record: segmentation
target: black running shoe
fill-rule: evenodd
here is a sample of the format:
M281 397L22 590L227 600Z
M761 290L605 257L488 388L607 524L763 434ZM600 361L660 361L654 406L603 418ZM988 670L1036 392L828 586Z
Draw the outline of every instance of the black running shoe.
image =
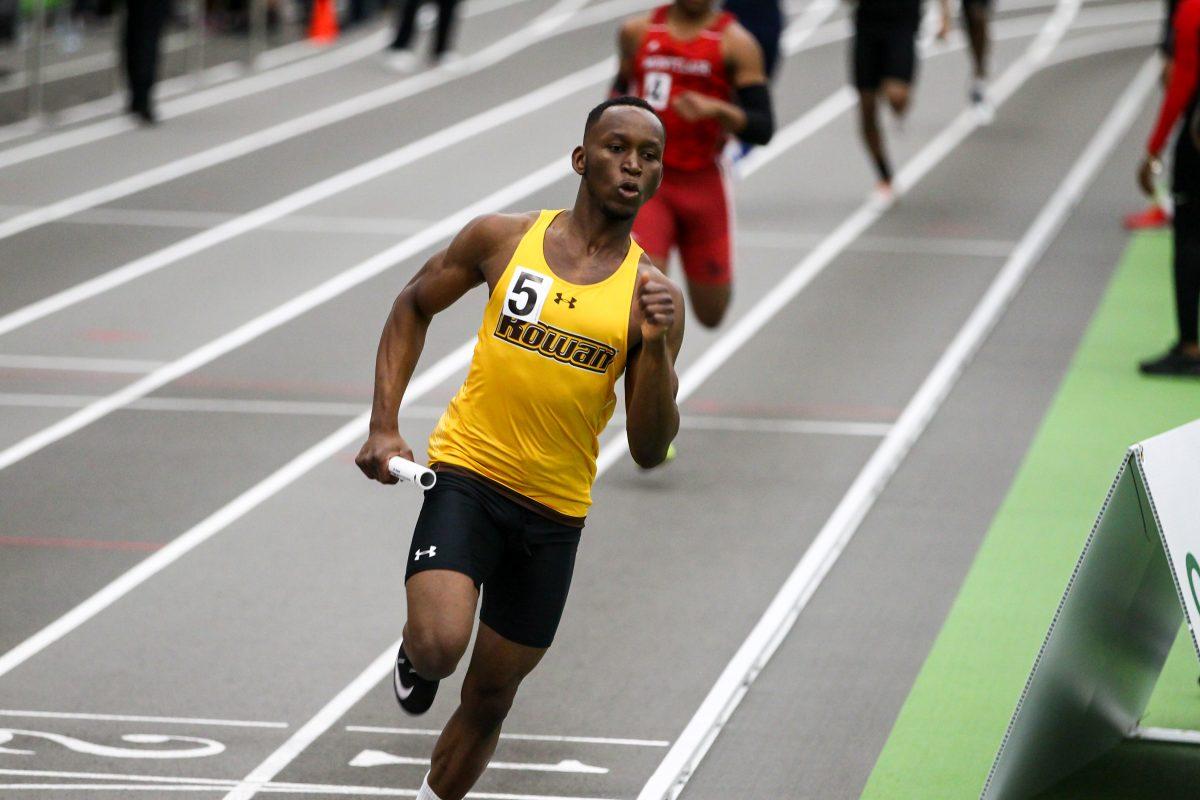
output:
M398 704L407 713L415 716L423 714L431 707L440 681L424 679L416 673L408 660L402 642L398 653L393 676L393 687Z
M1200 358L1185 354L1180 345L1175 345L1163 355L1157 358L1141 362L1139 368L1142 373L1148 375L1200 377Z

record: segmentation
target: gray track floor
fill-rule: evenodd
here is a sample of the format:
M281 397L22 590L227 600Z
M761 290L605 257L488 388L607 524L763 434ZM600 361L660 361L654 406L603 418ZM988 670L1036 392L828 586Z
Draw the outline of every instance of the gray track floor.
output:
M615 21L637 4L526 0L463 24L463 53L479 52L565 7L586 23L527 42L493 64L401 80L367 57L193 111L179 104L160 128L102 135L104 120L79 126L79 142L38 158L29 149L64 132L0 144L0 454L29 450L0 472L0 737L0 797L226 796L247 775L272 781L263 791L323 796L414 795L437 730L452 710L459 679L451 678L426 719L403 718L392 701L385 660L404 618L403 557L421 496L365 482L352 464L358 434L338 435L369 403L375 340L395 292L443 239L419 238L492 193L520 185L492 208L558 207L570 203L576 183L564 174L528 178L563 161L608 80L585 77L546 100L545 87L610 55ZM945 153L922 181L862 233L844 242L825 268L686 400L678 461L648 475L621 459L599 479L563 627L553 649L522 690L480 797L636 798L749 632L1151 50L1157 2L1085 4L1058 49L1079 55L1031 74L988 126ZM1117 213L1137 204L1131 172L1152 111L1148 104L1023 289L685 788L683 798L856 798L1124 244ZM867 199L871 181L850 107L841 107L739 184L737 297L730 322L716 333L691 326L679 368L684 376ZM781 127L828 107L845 84L844 11L834 7L814 38L785 61L776 90ZM919 156L964 108L965 52L950 46L925 58L911 119L888 132L899 164ZM401 414L409 441L420 445L464 374L454 353L475 331L483 295L476 291L435 322L418 372L446 359L452 366ZM1048 3L1000 3L994 71L1009 69L1050 16ZM399 86L390 100L311 123L322 109ZM428 149L363 176L348 172L425 137ZM512 115L462 122L512 100Z

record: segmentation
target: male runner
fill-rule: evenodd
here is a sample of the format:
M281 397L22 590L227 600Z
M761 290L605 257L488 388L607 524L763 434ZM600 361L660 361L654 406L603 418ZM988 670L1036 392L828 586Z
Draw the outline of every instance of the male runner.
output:
M728 134L734 134L744 142L761 145L769 142L775 127L761 50L755 40L729 13L715 9L715 0L679 0L622 24L619 36L620 70L613 89L616 95L627 91L642 97L658 112L667 133L662 190L641 209L633 234L655 263L665 268L672 248L679 251L694 313L703 326L716 327L725 315L732 295L732 198L720 156Z
M861 134L879 178L878 189L884 197L891 197L892 168L886 152L879 123L879 97L881 93L896 116L901 118L907 113L916 65L915 41L921 19L921 0L858 0L854 18L855 28L852 55L853 80L859 95ZM942 16L938 37L943 39L949 31L950 15L949 0L940 0Z
M992 121L994 113L986 94L986 86L988 74L988 57L990 46L989 27L991 8L991 0L962 0L962 9L964 24L967 32L973 70L973 77L969 91L969 99L980 121L986 124Z
M627 437L633 459L644 468L660 463L679 426L674 365L683 337L682 295L630 238L634 217L661 182L664 129L648 103L626 96L601 103L588 116L583 142L571 156L581 180L572 210L482 216L466 226L445 250L434 255L398 295L384 329L378 352L370 434L356 460L368 478L395 484L386 467L391 456L413 457L397 427L397 412L432 318L477 285L486 283L489 293L469 373L429 439L429 459L439 481L426 495L410 546L406 577L408 615L393 677L398 702L411 715L427 711L441 679L452 673L467 647L482 586L481 623L457 708L438 740L418 800L461 800L487 765L520 682L536 666L552 642L564 607L596 467L598 438L615 408L614 383L624 370Z
M1138 173L1139 185L1148 195L1153 196L1155 176L1163 171L1160 156L1172 131L1182 116L1184 124L1174 146L1171 187L1174 203L1172 226L1174 243L1174 287L1178 340L1163 356L1140 363L1140 370L1146 374L1200 376L1200 337L1198 333L1198 307L1200 303L1200 143L1193 134L1200 98L1197 86L1200 69L1200 0L1180 0L1174 14L1174 61L1156 125L1147 143L1146 154Z

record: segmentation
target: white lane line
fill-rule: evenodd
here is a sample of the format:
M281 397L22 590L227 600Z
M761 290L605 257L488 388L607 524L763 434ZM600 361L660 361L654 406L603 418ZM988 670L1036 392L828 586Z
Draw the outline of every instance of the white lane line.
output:
M69 357L30 355L0 354L0 368L28 370L73 371L108 373L122 373L145 374L162 366L164 362L139 359L109 359L82 357Z
M0 222L0 240L30 229L214 166L384 106L493 66L525 48L554 35L587 0L558 0L554 6L527 26L448 67L441 67L333 104L224 143L116 181L43 206L35 210ZM12 159L7 151L0 154L0 168Z
M668 747L671 743L665 740L653 740L630 738L624 738L523 734L503 733L499 737L504 740L573 743L626 746L655 747ZM433 729L402 728L346 725L345 730L350 732L375 733L394 735L439 736L442 731Z
M1015 241L988 239L927 237L863 236L849 247L852 251L868 253L911 253L915 254L995 258L1007 257L1015 245ZM738 234L740 243L756 247L784 249L809 249L817 245L826 235L817 233L788 233L764 230L753 230L739 229Z
M307 722L246 776L243 783L225 796L223 800L249 800L256 795L258 788L255 784L267 783L273 779L313 742L326 732L336 721L342 717L371 689L379 683L379 679L393 669L400 639L391 644L361 673L330 700Z
M962 372L1008 306L1036 261L1043 255L1098 170L1134 119L1158 75L1157 61L1153 57L1145 63L1065 178L1041 211L1004 267L905 409L893 429L873 455L725 670L659 769L639 794L640 800L675 799L756 678L788 634L803 609L857 531L863 519L950 392Z
M0 471L56 442L182 376L259 337L453 235L475 217L509 205L573 173L566 156L471 204L423 231L372 257L177 359L168 363L127 386L0 451Z
M400 644L398 640L391 644L356 677L276 750L246 777L247 782L260 784L269 780L279 773L351 709L374 686L392 669L395 652ZM811 117L827 116L832 119L832 111L841 92L836 92L793 124L816 130L811 123ZM601 477L625 450L623 442L611 440L598 459L596 478ZM224 800L250 800L257 792L252 786L243 786L228 795ZM853 222L863 213L860 208L860 213L852 216L841 228L860 223ZM867 207L873 221L882 211L871 207ZM749 174L769 162L760 158ZM727 355L719 357L718 364L727 359ZM354 438L349 436L344 444L348 445ZM778 305L769 314L778 310Z
M84 623L169 565L225 528L358 438L366 431L369 415L364 413L341 427L331 435L294 458L278 470L115 579L93 595L0 657L0 678ZM474 342L468 341L415 377L408 392L414 401L433 389L469 363Z
M458 123L374 160L338 174L174 244L0 317L1 335L162 268L205 249L282 218L289 214L464 140L474 134L517 118L523 106L525 112L566 95L609 77L616 61L610 58L565 77L534 92ZM853 102L843 93L827 100L796 123L776 134L787 142L773 145L767 154L756 155L754 163L763 163L796 144ZM583 26L644 4L645 0L612 0L578 14L568 28ZM803 37L791 36L789 55L806 46ZM9 220L20 219L39 212L35 210ZM752 165L742 169L747 175L756 168ZM0 239L7 223L0 222Z
M165 784L176 783L196 785L201 784L223 787L235 784L236 781L225 779L199 778L174 776L156 776L133 774L120 774L108 773L0 768L0 775L15 777L25 777L120 781L145 783L149 782Z
M359 415L368 407L368 403L351 403L308 401L238 400L224 399L156 397L143 399L131 404L128 408L139 410L212 413L239 413L281 415L300 415L350 417Z
M67 224L192 229L204 229L225 223L241 215L234 213L148 209L132 209L108 207L88 210L63 221ZM350 235L375 234L387 236L412 233L430 224L430 220L398 217L380 217L301 215L297 214L263 225L262 229L295 232L343 234ZM0 213L16 214L31 210L32 206L0 206Z
M829 17L836 11L839 5L838 0L816 0L807 5L794 21L788 25L781 38L781 45L784 53L790 54L799 48L801 44L810 38L825 21Z
M135 410L196 413L352 417L362 413L367 404L311 401L287 401L211 398L154 397L141 399L126 405L127 410ZM875 437L886 435L891 426L886 423L778 418L757 418L703 415L683 415L681 419L681 428L710 431L781 434L816 434ZM103 398L95 395L0 393L0 407L41 408L81 408ZM434 407L414 407L404 410L403 419L439 419L444 409ZM612 424L623 423L622 415L613 415Z
M312 401L284 401L244 399L159 397L148 397L128 404L127 409L136 410L178 412L353 417L362 413L368 404ZM35 408L82 408L104 397L93 395L14 393L0 393L0 406ZM406 417L412 417L412 413L406 413Z
M32 783L23 783L0 784L0 790L23 791L52 791L56 792L75 791L85 791L92 792L96 791L145 792L212 792L223 791L224 787L216 785L177 785L113 784L97 784L75 783L58 784L52 783Z
M366 415L344 426L228 505L111 583L95 595L0 658L0 677L86 621L157 572L249 511L360 436L367 422ZM388 671L397 643L389 646L361 675L334 698L296 734L252 773L251 777L269 772L272 777L325 731ZM466 366L473 342L468 341L458 352L460 356L458 367ZM413 382L407 400L416 396L417 381Z
M868 437L877 437L884 436L891 430L891 425L879 423L810 420L753 419L717 416L683 416L680 427L695 430L762 433L815 434Z
M288 728L288 723L204 718L171 717L70 712L58 712L27 710L1 709L0 717L40 718L128 722L144 722L168 724L181 724L226 727L276 728Z
M1160 29L1157 22L1153 27L1136 27L1132 29L1125 29L1105 34L1098 34L1070 39L1057 48L1051 58L1047 61L1047 65L1055 65L1104 53L1109 53L1125 49L1158 44Z
M239 63L224 63L209 68L196 77L205 84L218 84L196 92L197 80L185 74L162 82L159 94L178 98L158 104L161 119L172 119L193 111L214 106L333 70L362 59L378 51L386 43L387 36L382 32L375 36L340 46L289 66L245 77L246 67ZM138 129L137 123L122 115L66 130L57 131L0 152L0 169L51 155ZM59 113L56 118L59 125L73 125L120 112L123 98L111 96L83 103ZM0 130L0 142L18 138L31 133L29 123L15 123Z
M602 775L610 773L608 768L594 766L572 759L565 759L555 763L514 762L502 761L489 761L485 768L506 771L529 771L534 772ZM383 751L370 749L362 751L350 761L348 765L357 768L371 768L379 766L431 766L431 758L413 757L396 755Z
M272 779L349 711L393 666L394 655L399 645L399 640L391 644L356 677L276 750L271 754L244 779L251 785L240 787L226 796L225 800L250 800L257 792L253 784L261 784ZM802 124L818 109L814 109L794 124ZM343 444L348 444L362 431L354 431ZM330 444L337 440L336 434L325 441Z
M411 256L453 234L474 216L498 208L502 208L572 173L566 159L558 159L506 188L502 189L415 235L197 349L128 386L33 434L0 452L0 470L84 427L179 377L252 340ZM836 92L789 126L813 133L844 110L842 92ZM21 323L19 315L36 313L35 304L0 319L0 334ZM574 75L539 90L539 94L554 87L558 92L583 76ZM219 229L212 229L169 249L210 236ZM88 286L89 282L48 299L63 302L62 296ZM115 280L113 272L96 280ZM802 139L791 135L788 140L796 145ZM486 117L498 113L499 107L480 116ZM759 158L755 163L761 166L769 159ZM749 175L758 167L752 166L743 173ZM783 151L775 149L770 158ZM584 71L596 70L598 64ZM440 138L448 137L444 130Z
M0 316L0 336L235 238L311 205L375 179L513 121L591 87L610 77L615 66L615 59L610 58L543 86L532 92L460 121L390 152L323 180L86 281Z
M176 792L225 791L238 785L238 781L224 779L182 778L135 775L116 775L104 773L58 772L31 770L0 769L0 775L57 778L76 778L83 780L125 781L129 783L24 783L0 784L0 789L58 791L172 791ZM275 794L304 794L350 796L416 797L417 790L370 786L276 782L266 782L255 787L257 791ZM609 798L482 792L472 792L467 795L467 800L610 800Z
M391 32L385 29L353 40L330 49L315 47L305 39L262 54L258 63L265 70L242 78L246 71L245 65L237 62L219 64L196 75L185 75L165 81L156 90L160 96L187 94L175 100L158 104L160 117L168 120L329 72L378 53L391 40ZM60 152L136 129L136 124L122 116L71 130L55 133L0 153L0 168ZM55 118L62 125L76 124L121 110L122 99L110 97L82 104L58 113ZM469 3L464 10L464 17L479 16L526 0L507 0L503 2ZM16 123L0 130L0 142L30 133L27 125ZM194 92L198 81L202 84L221 84Z

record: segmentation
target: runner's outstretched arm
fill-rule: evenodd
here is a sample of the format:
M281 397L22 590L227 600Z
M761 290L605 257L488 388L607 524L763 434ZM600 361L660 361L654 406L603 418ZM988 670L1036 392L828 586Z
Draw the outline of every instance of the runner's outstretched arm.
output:
M676 399L678 380L674 367L682 342L684 326L684 304L681 290L654 266L644 266L638 278L633 307L634 319L640 324L641 342L631 353L627 363L626 390L627 437L631 454L635 462L644 469L656 466L665 460L668 448L678 432L679 414Z
M384 326L377 352L374 393L369 434L356 459L356 463L367 477L389 485L398 481L387 469L387 460L396 455L412 460L412 450L399 432L397 416L400 404L424 346L426 333L433 316L451 305L472 288L484 281L481 265L492 250L500 222L493 215L472 220L455 238L447 248L433 255L397 296Z

